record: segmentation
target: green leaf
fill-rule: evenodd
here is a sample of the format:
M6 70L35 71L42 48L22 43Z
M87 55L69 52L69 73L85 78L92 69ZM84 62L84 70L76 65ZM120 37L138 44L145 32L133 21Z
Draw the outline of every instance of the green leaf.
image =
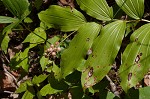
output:
M7 53L8 44L10 40L9 36L7 35L11 32L7 32L4 37L1 44L1 47L4 52Z
M26 80L25 82L21 83L19 87L16 91L16 93L20 93L26 91L27 90L27 86L32 86L32 84L30 80Z
M17 61L21 61L20 62L17 67L23 66L21 67L27 72L29 67L28 60L28 52L30 48L26 48L23 52L21 52L18 59L20 59Z
M36 9L39 10L42 5L43 1L44 0L35 0L35 3L34 1Z
M29 47L27 48L22 52L19 53L19 56L15 56L18 57L16 58L16 62L17 64L16 65L17 65L17 67L20 67L21 66L25 71L28 72L29 64L28 64L28 53L30 49L36 46L36 44L30 44ZM14 61L14 60L13 60ZM14 62L13 62L14 63ZM13 64L12 65L13 65Z
M150 90L149 92L150 88L150 87L145 87L137 89L136 90L132 88L128 91L128 95L126 95L125 99L149 99Z
M85 64L85 68L82 73L81 79L82 85L85 89L86 88L90 87L94 85L98 82L103 79L104 76L108 73L111 68L111 67L113 64L119 50L123 39L126 27L126 23L125 22L120 20L120 21L113 22L107 25L103 28L102 29L99 36L96 38L92 46L92 53L87 60Z
M20 19L24 17L25 13L27 16L29 13L27 15L26 12L28 10L29 4L28 0L2 0L3 3L13 15Z
M25 40L24 39L23 43L28 42L30 42L32 44L37 44L44 43L46 39L46 34L44 30L41 28L39 27L37 28L27 36Z
M92 23L88 23L84 25L80 28L79 29L77 34L70 43L69 48L64 51L61 58L61 62L60 66L61 66L62 77L65 77L70 74L76 69L80 66L81 66L82 62L84 62L87 52L90 48L92 44L94 39L95 39L99 32L101 28L102 27L98 24L93 22Z
M34 95L35 97L35 92L33 87L28 87L28 89L24 94L22 98L23 99L33 99Z
M10 40L9 36L7 35L12 31L10 30L19 24L19 20L17 20L13 23L12 23L4 28L2 34L4 38L3 39L1 43L1 47L4 52L6 53L7 52L8 44Z
M110 21L113 17L113 8L110 8L107 3L106 0L77 0L77 2L81 8L83 10L87 12L87 14L97 19L106 21Z
M44 81L48 76L48 75L41 74L41 75L38 76L38 77L35 75L32 80L33 85L34 84L38 84Z
M111 92L108 92L107 95L108 96L104 99L114 99L115 95Z
M143 15L144 11L144 0L115 0L118 5L126 14L135 19L141 19Z
M0 23L12 23L18 21L18 20L19 19L10 17L4 16L0 16Z
M83 94L83 90L81 86L77 86L77 87L70 88L70 92L72 96L72 99L82 99Z
M61 77L61 70L53 61L53 66L52 71L54 72L54 76L57 80L58 79Z
M59 90L52 88L50 84L48 84L44 86L40 91L40 92L42 96L46 96L48 94L54 94L62 91L63 90Z
M86 23L86 19L85 18L82 14L83 13L81 13L75 9L74 8L72 9L69 7L62 7L54 5L51 6L45 11L40 12L38 15L40 20L45 23L48 27L58 28L62 30L60 31L72 31L76 30L84 24Z
M27 23L32 23L33 22L31 18L28 17L24 19L24 22Z
M40 60L40 64L42 68L42 71L44 71L44 69L45 69L47 64L49 63L49 59L47 58L44 57L46 56L42 56L42 58Z
M50 47L50 44L49 43L53 44L53 45L60 40L60 37L59 36L55 36L51 38L46 41L50 42L45 44L49 47Z
M19 87L16 91L16 93L20 93L26 91L27 89L27 83L25 82L23 83L21 83Z
M140 88L139 91L139 99L148 99L150 94L150 90L149 92L150 88L150 87L142 87L144 88Z
M149 37L150 39L150 34L149 27L150 29L150 24L147 24L142 26L133 33L130 38L130 45L129 43L125 50L122 57L122 65L120 67L119 72L122 82L121 80L121 85L125 92L127 92L128 89L136 85L144 76L148 71L150 67L149 61L150 59L150 42Z

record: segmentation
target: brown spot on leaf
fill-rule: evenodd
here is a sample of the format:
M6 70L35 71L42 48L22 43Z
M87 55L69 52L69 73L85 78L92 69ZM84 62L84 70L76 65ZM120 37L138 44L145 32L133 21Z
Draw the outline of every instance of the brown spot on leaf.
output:
M135 42L139 41L138 40L138 38L135 38Z
M87 38L86 41L90 41L90 38Z
M92 53L92 58L96 58L97 56L93 54Z
M97 66L97 68L100 68L100 66Z
M142 53L140 53L136 56L135 61L135 63L139 63L140 59L142 55Z
M88 75L90 78L93 74L93 67L91 67L88 73Z
M132 76L132 73L129 73L128 76L128 81L130 81Z

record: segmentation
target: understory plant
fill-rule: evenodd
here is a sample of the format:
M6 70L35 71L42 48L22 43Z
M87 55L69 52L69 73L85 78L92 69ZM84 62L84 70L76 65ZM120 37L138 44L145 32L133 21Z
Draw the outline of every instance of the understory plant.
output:
M18 90L17 88L16 93L23 93L21 98L37 98L41 99L50 96L61 98L61 97L68 98L69 96L74 99L91 98L109 99L118 98L131 98L136 97L140 99L148 98L150 87L145 87L143 80L144 77L148 72L150 68L150 29L150 24L148 19L149 15L145 10L144 0L115 0L115 5L110 5L107 0L75 0L76 5L75 8L70 5L60 6L55 4L49 5L48 8L40 10L43 0L35 0L34 5L38 12L37 16L33 14L32 2L27 0L2 0L2 2L7 9L11 12L10 16L0 16L0 23L4 24L3 30L1 32L1 48L4 53L8 54L9 45L11 44L11 39L10 34L18 29L20 31L24 30L25 35L20 42L23 46L10 60L7 64L13 69L22 68L24 72L29 73L31 68L31 57L29 53L33 51L37 52L38 56L38 67L42 71L37 75L32 75L32 79L29 79L20 84ZM38 21L34 21L31 17L38 17ZM33 28L31 24L39 24ZM58 32L56 35L51 33L54 31ZM116 76L115 80L111 77L112 75ZM139 83L140 87L136 87Z

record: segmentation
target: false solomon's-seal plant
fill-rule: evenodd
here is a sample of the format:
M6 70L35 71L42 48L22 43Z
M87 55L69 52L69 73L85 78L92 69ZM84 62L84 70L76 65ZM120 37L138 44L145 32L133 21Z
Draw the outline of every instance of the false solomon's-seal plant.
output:
M120 80L119 81L121 87L125 93L129 93L129 89L136 86L143 79L145 74L149 71L150 67L150 25L149 20L144 19L144 0L115 0L117 6L109 6L106 0L75 0L80 8L77 9L73 7L67 6L50 5L49 8L38 13L38 17L40 21L40 26L36 28L32 31L24 24L24 20L26 20L31 12L29 8L31 6L28 0L1 0L7 9L11 12L14 17L4 16L0 16L0 23L11 23L4 28L2 33L3 37L1 41L1 47L4 52L7 53L8 44L10 39L8 34L17 26L21 24L24 28L31 32L27 36L22 43L29 43L28 47L27 47L22 51L16 54L10 61L10 65L17 67L22 67L27 73L29 69L29 63L28 65L29 58L28 54L29 50L37 46L44 46L47 51L42 53L40 57L40 65L43 72L48 68L48 73L42 74L38 76L34 76L33 79L20 85L19 89L15 92L20 93L25 91L23 98L27 96L33 98L34 96L39 97L45 96L49 94L56 94L68 90L71 95L73 99L77 99L75 94L79 94L79 98L84 98L88 97L86 94L87 90L92 93L98 92L101 94L100 88L104 89L105 83L107 83L102 81L106 78L104 77L109 78L107 74L113 66L119 53L121 56L120 65L117 72ZM63 33L68 32L68 36L58 44L59 38L55 37L53 41L48 39L47 38L47 30L51 29L53 28L58 29ZM74 36L69 43L69 46L65 48L61 51L61 45L67 38L74 34ZM126 36L130 37L129 43L121 50L123 40ZM142 88L137 91L140 91L139 97L142 99L144 91L150 88ZM117 94L111 90L109 90L113 93L108 92L108 97L117 95L119 99L120 95L121 94ZM60 64L55 64L55 58L58 56L55 54L60 54ZM42 89L39 84L45 80L47 80L47 84ZM87 15L94 18L92 19L96 20L92 22L87 19ZM138 24L144 21L146 22L138 27L135 26ZM34 86L39 87L35 92ZM119 14L125 15L119 18L118 19ZM47 67L51 63L51 68ZM134 27L134 31L130 29ZM96 86L100 86L97 90ZM86 53L90 51L89 55ZM131 97L130 94L126 96ZM46 47L47 44L50 47ZM76 82L77 79L80 82ZM130 91L133 93L135 91ZM85 17L85 13L87 14ZM36 95L36 91L38 92Z

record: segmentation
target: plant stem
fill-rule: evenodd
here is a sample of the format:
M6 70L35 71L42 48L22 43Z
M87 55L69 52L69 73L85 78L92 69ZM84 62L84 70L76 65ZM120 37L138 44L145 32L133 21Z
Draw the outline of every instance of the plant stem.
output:
M141 19L141 21L144 21L150 23L150 21L145 19Z
M29 29L24 23L22 23L25 28L30 32L35 34L35 35L39 37L50 44L52 44L50 42L45 39L34 32Z
M69 37L77 31L74 31L71 33L65 38L61 41L59 45L63 42Z

